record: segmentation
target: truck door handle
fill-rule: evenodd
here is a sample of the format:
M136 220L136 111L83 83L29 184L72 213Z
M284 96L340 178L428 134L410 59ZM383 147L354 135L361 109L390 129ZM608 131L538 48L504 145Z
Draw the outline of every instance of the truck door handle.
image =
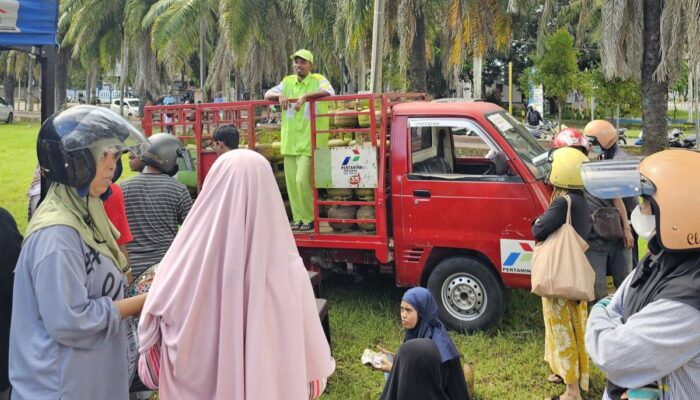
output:
M428 190L414 190L413 192L413 196L415 197L426 198L430 198L431 196L431 192Z

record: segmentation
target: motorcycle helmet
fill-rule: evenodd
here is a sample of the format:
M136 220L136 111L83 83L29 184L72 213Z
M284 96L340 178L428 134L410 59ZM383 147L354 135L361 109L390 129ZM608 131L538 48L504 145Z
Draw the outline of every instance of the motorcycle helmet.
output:
M173 176L178 172L177 158L189 155L185 149L181 141L174 136L167 133L158 133L148 138L150 145L146 151L140 157L142 163L153 167L168 175Z
M580 168L582 164L589 160L581 151L571 147L563 147L552 152L551 156L552 160L552 165L549 177L549 182L555 187L567 189L579 189L583 188L583 182L581 178Z
M596 142L605 150L610 149L617 141L617 131L613 125L609 122L604 120L594 120L589 122L584 129L584 133L588 138L590 142Z
M561 130L554 136L552 146L554 148L571 147L578 148L586 153L587 153L589 144L587 137L583 135L580 131L574 128L566 128Z
M700 185L688 185L685 180L688 172L700 170L700 154L689 150L666 150L651 155L642 160L614 160L590 163L582 167L582 176L585 187L593 195L600 198L607 198L641 196L650 201L656 220L656 236L662 248L671 251L700 250L700 210Z
M86 105L79 105L59 112L49 117L41 127L37 141L37 154L42 175L47 179L73 187L80 188L90 183L95 176L97 160L93 154L99 154L104 150L119 152L130 150L139 154L143 151L144 146L147 142L144 136L126 120L114 112L106 108Z

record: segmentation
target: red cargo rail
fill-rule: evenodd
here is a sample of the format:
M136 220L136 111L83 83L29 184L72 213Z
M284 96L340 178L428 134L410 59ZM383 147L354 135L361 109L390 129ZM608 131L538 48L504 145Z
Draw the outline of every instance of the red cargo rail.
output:
M369 136L371 145L377 148L377 186L374 190L373 200L338 200L321 197L323 190L313 185L314 211L314 230L309 232L296 232L297 247L334 250L338 252L337 257L344 259L353 258L359 263L370 254L349 254L358 250L369 251L382 264L389 263L391 259L387 206L390 196L388 174L388 161L389 149L387 145L392 105L409 101L426 100L426 95L418 93L388 93L384 94L357 94L326 97L309 101L310 115L333 118L341 112L330 112L316 115L317 102L367 102L369 107L363 111L342 111L345 116L368 115L369 127L336 128L322 131L316 129L316 120L311 118L312 148L316 148L316 135L321 134L336 135L354 133ZM238 128L245 144L241 146L255 151L258 144L256 132L259 123L273 119L276 115L270 110L270 106L277 106L277 102L257 100L236 102L157 106L145 106L142 124L146 136L159 132L170 131L184 143L196 145L197 172L197 189L201 190L202 184L217 155L208 149L214 129L223 124L233 124ZM339 219L322 215L321 207L342 206L374 206L375 217L362 219L355 218ZM337 232L330 228L330 223L363 224L375 224L375 230L367 232L359 231ZM286 188L280 188L282 195L286 198ZM312 169L315 170L315 159L312 155ZM279 168L279 160L276 164L272 162L273 168Z

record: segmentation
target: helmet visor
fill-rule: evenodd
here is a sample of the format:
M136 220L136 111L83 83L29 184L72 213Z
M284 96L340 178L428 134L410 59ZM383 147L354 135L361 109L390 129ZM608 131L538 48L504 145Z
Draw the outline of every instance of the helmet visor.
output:
M100 107L94 107L87 114L75 107L64 111L55 118L53 122L57 129L70 132L61 138L61 143L65 151L69 152L93 147L106 142L110 143L111 151L124 151L129 150L139 155L149 146L145 136L126 120L111 110Z
M584 184L586 190L593 195L602 199L607 199L631 197L635 197L643 195L652 195L656 192L653 184L641 175L639 168L640 160L612 160L608 161L591 162L581 165L581 174Z

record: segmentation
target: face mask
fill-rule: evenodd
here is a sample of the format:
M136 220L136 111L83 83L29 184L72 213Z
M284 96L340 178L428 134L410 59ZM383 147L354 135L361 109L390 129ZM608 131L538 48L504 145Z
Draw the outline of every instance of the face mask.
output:
M589 159L597 159L599 155L603 154L603 148L599 145L592 145L590 149L588 155Z
M654 215L646 215L641 213L639 205L631 212L631 224L635 231L639 236L645 240L649 241L656 233L656 220Z

